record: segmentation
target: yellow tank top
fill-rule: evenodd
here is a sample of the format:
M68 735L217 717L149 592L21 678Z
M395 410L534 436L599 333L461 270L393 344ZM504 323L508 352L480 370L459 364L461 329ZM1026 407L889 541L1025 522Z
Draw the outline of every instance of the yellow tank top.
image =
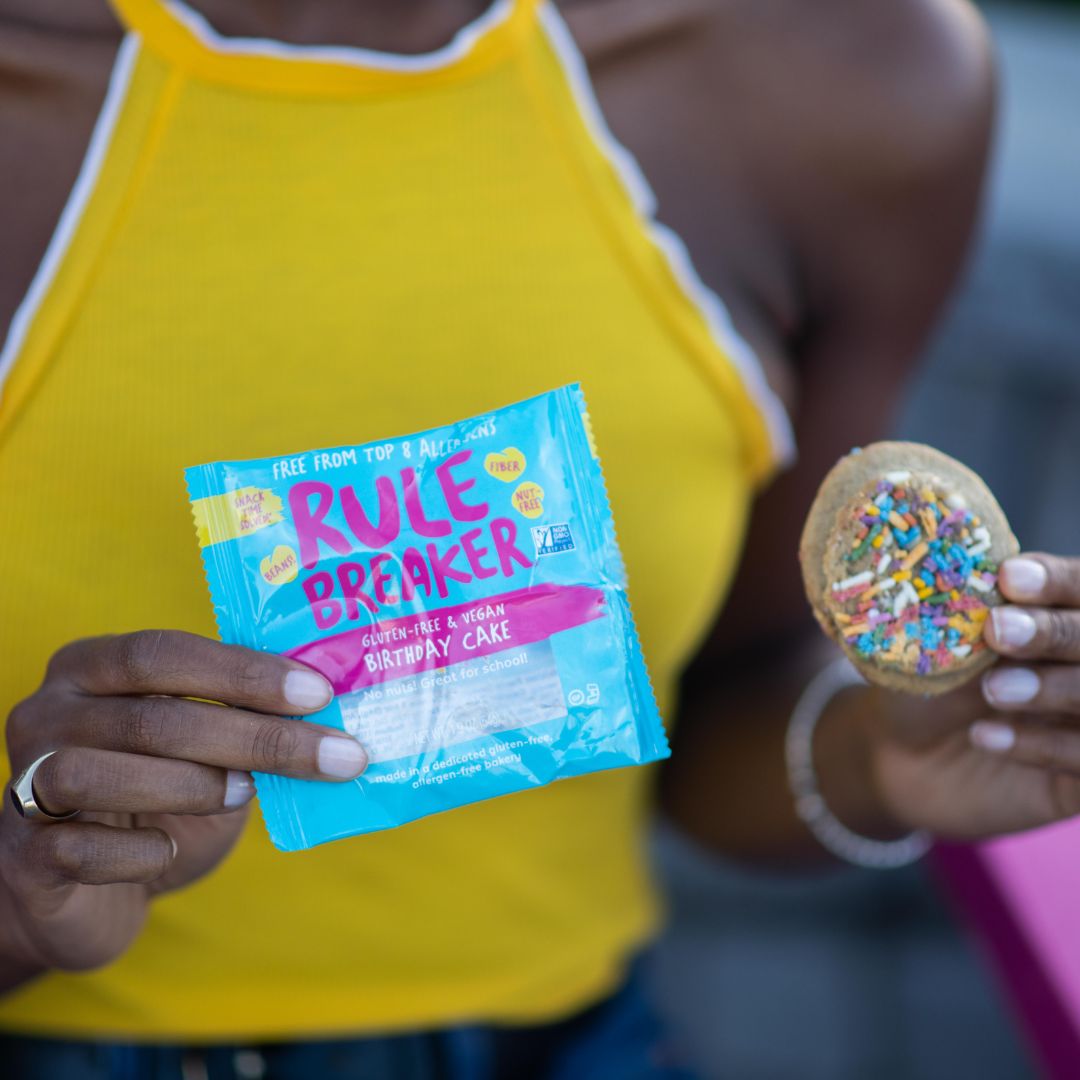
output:
M549 3L502 0L439 52L417 57L221 37L181 3L115 0L128 30L80 178L0 358L0 491L3 495L7 584L0 630L0 710L35 690L49 654L70 638L155 626L214 633L180 470L186 465L367 441L452 421L576 380L585 386L629 573L631 598L662 711L670 717L678 673L713 617L732 574L752 492L786 448L785 418L717 300L703 289L674 237L651 222L648 191L630 159L608 136L568 33ZM611 988L658 918L641 846L650 775L626 769L565 782L307 852L283 856L270 846L257 812L228 862L202 882L156 902L141 938L121 960L93 974L51 974L0 1001L0 1027L27 1032L199 1040L361 1033L472 1021L537 1023L585 1006Z

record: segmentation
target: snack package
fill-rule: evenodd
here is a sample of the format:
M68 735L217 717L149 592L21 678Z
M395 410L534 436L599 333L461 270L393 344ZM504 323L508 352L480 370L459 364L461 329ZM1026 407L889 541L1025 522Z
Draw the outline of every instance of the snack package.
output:
M367 751L371 763L361 777L346 783L305 781L256 774L257 794L272 841L282 850L296 850L343 837L389 828L434 813L589 772L655 761L669 753L627 599L624 570L582 394L575 384L450 426L383 441L243 462L220 462L186 469L189 493L220 635L224 641L289 656L321 672L333 685L336 698L310 720L350 732Z

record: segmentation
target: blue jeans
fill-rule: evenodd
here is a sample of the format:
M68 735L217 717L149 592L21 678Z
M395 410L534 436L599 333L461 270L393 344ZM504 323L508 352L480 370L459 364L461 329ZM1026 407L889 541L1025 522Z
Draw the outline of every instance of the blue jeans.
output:
M317 1080L348 1077L357 1080L693 1080L695 1074L677 1060L664 1027L650 1006L637 970L617 994L573 1018L548 1026L514 1028L462 1027L444 1031L369 1038L286 1043L191 1046L81 1042L0 1035L0 1073L15 1080Z

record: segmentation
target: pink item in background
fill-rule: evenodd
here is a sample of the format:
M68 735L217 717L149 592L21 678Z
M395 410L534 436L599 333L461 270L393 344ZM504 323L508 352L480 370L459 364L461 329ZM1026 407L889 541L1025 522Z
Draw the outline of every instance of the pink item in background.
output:
M997 970L1045 1072L1052 1080L1074 1080L1080 1073L1080 823L1076 820L975 846L941 845L934 852L935 865Z

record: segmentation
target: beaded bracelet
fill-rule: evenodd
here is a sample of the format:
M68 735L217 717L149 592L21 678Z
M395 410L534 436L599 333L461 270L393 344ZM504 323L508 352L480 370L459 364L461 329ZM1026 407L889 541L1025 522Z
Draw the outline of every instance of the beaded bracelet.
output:
M932 835L921 829L895 841L878 841L857 834L840 822L830 810L820 792L813 760L813 735L825 708L840 690L867 684L850 662L842 657L827 665L809 682L793 710L786 735L785 749L788 777L797 815L824 848L838 858L856 866L875 869L891 869L910 865L924 856L933 844Z

